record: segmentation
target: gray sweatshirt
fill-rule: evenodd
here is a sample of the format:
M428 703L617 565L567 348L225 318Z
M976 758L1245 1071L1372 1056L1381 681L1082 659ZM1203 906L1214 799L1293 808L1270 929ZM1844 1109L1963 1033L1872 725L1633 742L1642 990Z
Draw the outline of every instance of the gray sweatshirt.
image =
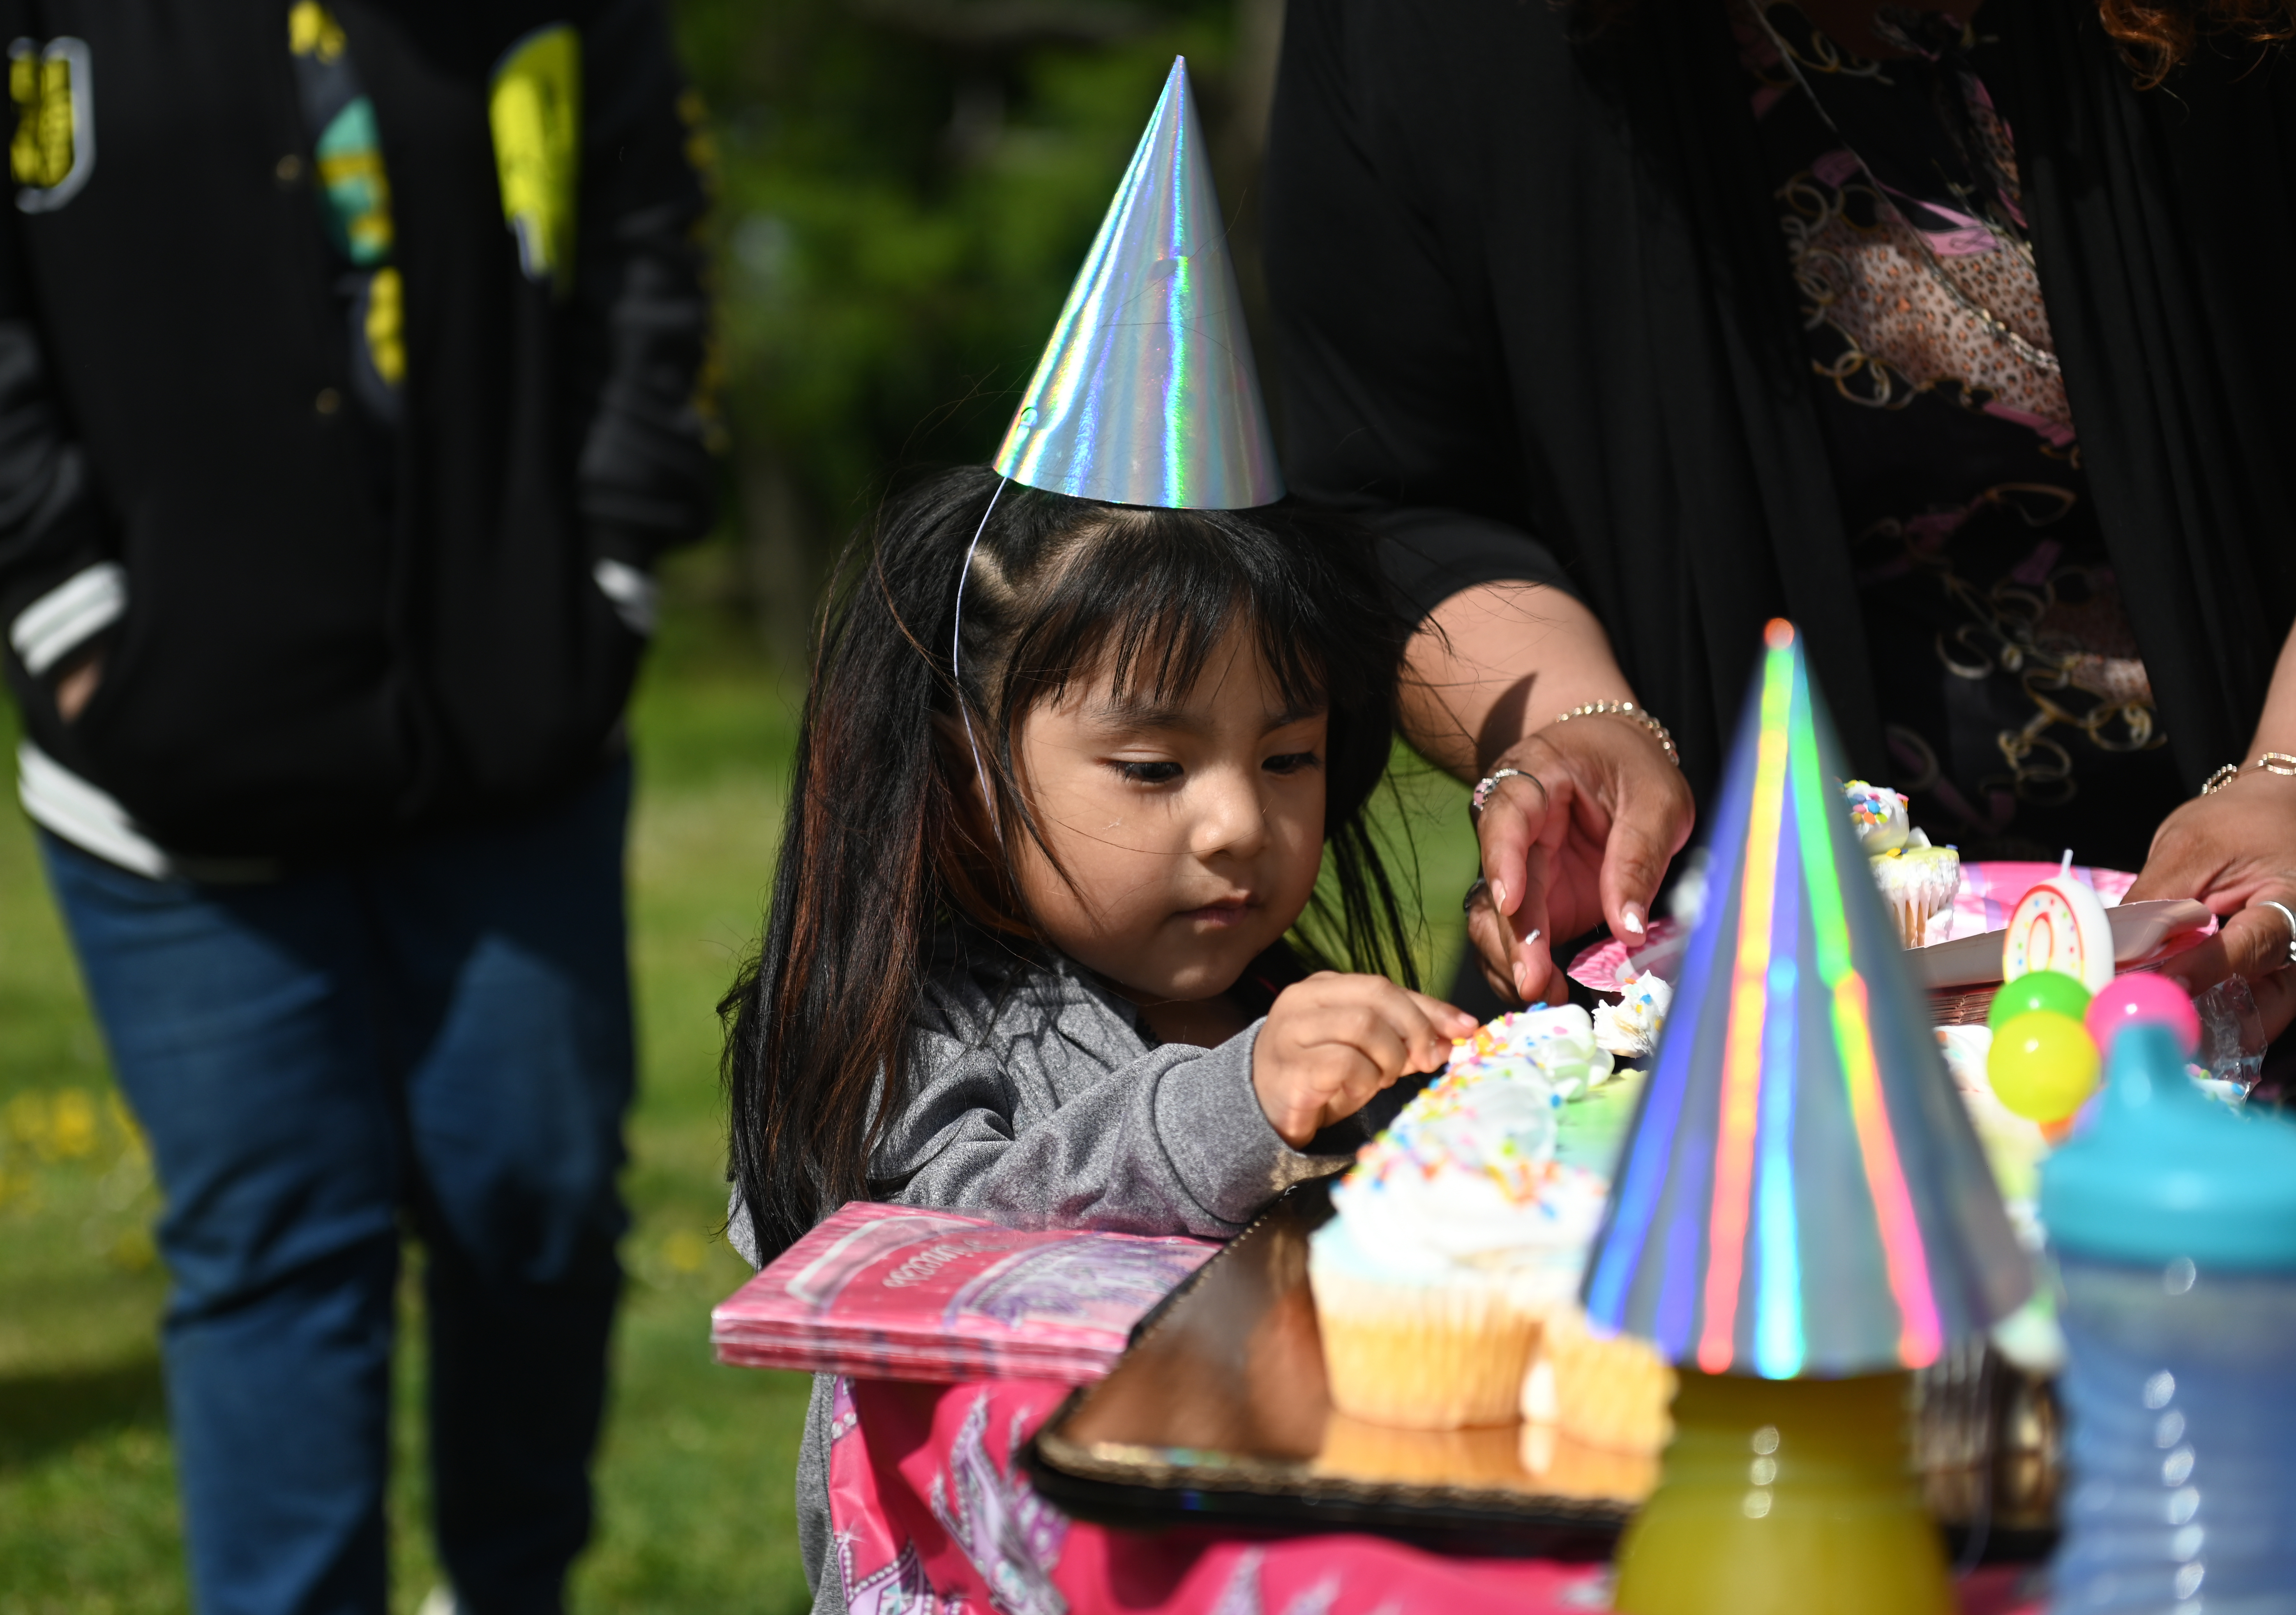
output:
M1216 1048L1153 1044L1131 1006L1066 957L1026 958L981 931L964 927L940 936L915 1018L909 1096L872 1163L873 1179L901 1185L891 1201L977 1213L1009 1226L1095 1228L1141 1234L1230 1237L1292 1185L1346 1167L1375 1117L1350 1118L1297 1152L1268 1123L1251 1083L1251 1058L1260 1021ZM845 1615L844 1590L829 1558L829 1377L816 1376L798 1468L800 1545L818 1615ZM727 1237L754 1266L758 1256L749 1217L736 1197Z

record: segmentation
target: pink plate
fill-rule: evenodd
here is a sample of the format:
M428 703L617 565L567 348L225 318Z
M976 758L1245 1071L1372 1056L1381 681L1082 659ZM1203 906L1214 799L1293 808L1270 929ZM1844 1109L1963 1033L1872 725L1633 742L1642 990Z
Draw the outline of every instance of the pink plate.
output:
M1952 908L1949 927L1932 919L1924 941L1929 945L2005 928L2017 902L2030 888L2059 874L2059 865L2043 862L1998 861L1964 863L1962 884ZM2118 905L2137 877L2129 872L2075 866L2070 873L2095 890L2108 907Z
M1624 992L1623 979L1654 967L1662 978L1671 982L1677 975L1686 929L1670 918L1658 918L1652 920L1647 935L1630 951L1625 939L1608 937L1581 952L1571 963L1567 972L1572 980L1598 993L1613 994Z
M1964 863L1961 889L1949 913L1932 918L1925 939L1931 945L2002 929L2019 898L2032 886L2060 873L2056 863L1996 861ZM1630 951L1625 940L1612 936L1584 950L1568 967L1570 978L1597 993L1622 993L1622 977L1652 968L1670 982L1678 972L1685 930L1671 919L1658 919ZM2071 873L2095 889L2109 906L2118 904L2137 878L2129 872L2075 866Z

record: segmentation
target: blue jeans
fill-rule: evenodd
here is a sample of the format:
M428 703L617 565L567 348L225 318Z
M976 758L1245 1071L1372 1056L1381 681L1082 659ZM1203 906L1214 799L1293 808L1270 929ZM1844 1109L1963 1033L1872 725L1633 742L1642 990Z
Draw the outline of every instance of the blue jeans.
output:
M510 825L463 830L260 885L226 887L144 880L43 833L42 855L128 1100L148 1135L167 1207L158 1240L173 1280L163 1346L195 1604L203 1615L380 1615L385 1607L385 1493L395 1296L403 1234L421 1241L431 1349L430 1413L439 1550L465 1611L553 1611L592 1521L587 1467L602 1417L608 1334L621 1279L614 1248L627 1220L615 1187L634 1065L621 873L630 778L625 763L550 810Z

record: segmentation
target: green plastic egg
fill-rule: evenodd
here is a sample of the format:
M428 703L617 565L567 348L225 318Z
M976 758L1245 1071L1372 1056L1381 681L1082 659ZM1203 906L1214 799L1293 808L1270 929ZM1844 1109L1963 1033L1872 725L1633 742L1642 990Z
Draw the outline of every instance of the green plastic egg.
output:
M2019 1015L2039 1011L2054 1012L2079 1021L2085 1018L2092 996L2083 983L2064 972L2044 970L2031 971L2003 985L1994 999L1988 1012L1988 1023L1997 1034L2008 1020Z

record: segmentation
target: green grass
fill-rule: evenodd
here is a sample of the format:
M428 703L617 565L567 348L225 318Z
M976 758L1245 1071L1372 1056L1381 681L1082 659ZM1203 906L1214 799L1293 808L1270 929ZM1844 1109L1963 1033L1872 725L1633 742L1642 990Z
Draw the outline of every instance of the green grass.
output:
M807 1605L792 1529L791 1480L806 1385L801 1377L717 1367L707 1348L707 1310L748 1272L717 1237L726 1196L714 1004L755 933L772 867L797 694L734 627L690 603L672 613L632 713L640 783L629 865L642 1075L626 1189L636 1219L623 1252L631 1278L617 1334L612 1412L597 1468L600 1525L572 1590L577 1609L786 1612ZM148 1233L158 1202L142 1147L114 1098L99 1040L20 813L0 809L0 1615L182 1611L187 1603L155 1332L165 1290ZM439 1578L428 1541L421 1460L419 1309L408 1284L393 1505L393 1610L411 1612ZM1446 915L1473 865L1456 785L1406 768L1390 816L1416 847L1432 914ZM1438 920L1421 955L1432 971L1447 971L1456 929ZM12 755L12 717L0 708L0 741Z

